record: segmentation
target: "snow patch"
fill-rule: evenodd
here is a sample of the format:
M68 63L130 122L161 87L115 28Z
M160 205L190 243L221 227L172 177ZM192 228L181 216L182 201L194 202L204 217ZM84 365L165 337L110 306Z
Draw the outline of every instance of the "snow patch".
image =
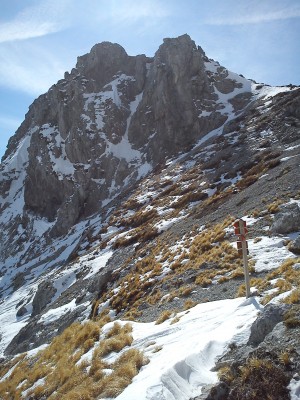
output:
M67 313L72 311L76 309L77 307L76 303L76 299L73 299L70 303L63 305L63 306L48 310L45 314L42 315L38 322L47 325L57 320ZM88 306L90 302L88 302L83 304L83 305Z
M299 374L298 376L292 379L289 384L288 388L290 391L290 396L291 400L299 400L300 398L300 381Z
M217 374L211 370L215 363L217 357L224 352L231 341L241 344L247 342L250 332L250 326L256 317L259 306L253 297L249 301L239 298L231 300L225 300L200 304L186 312L180 313L180 320L175 324L170 325L170 320L158 325L154 323L132 323L134 340L133 346L143 351L150 358L150 363L143 367L133 381L116 399L121 400L133 400L138 392L140 400L187 400L201 394L201 389L203 385L217 382ZM153 342L162 349L158 352L152 352L153 348L147 345Z
M288 237L278 237L262 237L261 240L256 242L252 239L248 239L248 244L250 255L255 262L255 270L258 272L274 269L278 267L288 258L295 257L284 245Z

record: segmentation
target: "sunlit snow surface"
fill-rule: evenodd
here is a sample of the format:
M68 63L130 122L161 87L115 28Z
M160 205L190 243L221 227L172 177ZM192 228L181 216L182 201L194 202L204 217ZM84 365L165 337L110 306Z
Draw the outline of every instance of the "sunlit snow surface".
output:
M293 253L290 252L284 244L288 237L271 237L263 236L260 241L256 242L252 239L248 241L248 245L251 257L255 262L255 270L258 272L277 268L288 258L293 257Z
M217 381L217 374L211 370L215 363L217 357L223 353L229 343L234 342L240 344L247 342L249 335L249 329L261 307L254 298L249 299L239 298L238 299L217 301L198 305L188 311L180 313L181 318L176 324L170 324L171 319L159 325L152 323L132 323L134 340L133 346L143 351L150 360L149 364L143 367L132 383L116 398L120 400L187 400L200 394L202 385L213 383ZM155 349L162 347L160 351L155 352Z
M297 380L293 378L290 383L288 387L289 388L291 392L290 391L290 396L291 400L299 400L300 398L300 380Z

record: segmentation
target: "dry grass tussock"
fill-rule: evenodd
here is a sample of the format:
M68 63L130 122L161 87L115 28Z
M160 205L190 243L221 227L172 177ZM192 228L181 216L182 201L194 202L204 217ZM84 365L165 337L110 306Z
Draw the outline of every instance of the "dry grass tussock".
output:
M300 305L299 303L295 305L294 305L285 313L284 318L284 323L286 327L290 329L295 328L300 326Z
M270 169L274 168L280 164L280 160L278 157L280 153L276 152L266 151L265 152L261 152L257 155L256 159L253 164L245 165L245 169L242 169L242 173L244 173L243 179L242 179L236 184L236 188L243 189L251 185L256 182L261 175Z
M295 304L300 303L300 292L299 288L300 282L300 270L293 267L300 262L300 258L287 258L281 265L281 266L273 270L266 275L264 279L258 278L250 279L250 286L255 287L261 294L272 289L276 289L276 290L264 295L262 302L265 305L278 295L286 292L291 291L282 301L283 303L290 304ZM238 290L237 296L245 296L245 285L241 284ZM270 281L274 281L271 285Z
M283 202L283 200L278 199L276 200L275 200L271 203L268 205L267 206L267 211L272 214L274 214L278 212L279 212L279 207Z
M131 216L126 218L122 217L124 218L119 219L118 224L122 226L131 227L138 227L150 221L154 222L154 219L158 217L158 213L157 210L153 208L153 209L148 210L144 209L142 209L136 212Z
M276 400L280 399L285 400L289 400L289 391L287 388L290 378L287 371L289 355L277 355L273 354L271 358L260 358L253 356L249 357L243 365L237 366L226 366L221 368L218 372L219 379L225 383L227 387L227 392L226 399L230 400L243 399L245 398L245 394L247 394L247 400L254 400L261 399Z
M133 340L131 334L132 328L130 324L123 325L116 323L104 336L101 332L102 327L107 321L106 317L102 322L100 318L96 321L89 321L83 324L74 323L60 335L53 339L49 346L37 354L34 360L24 355L15 359L15 368L9 377L0 383L0 398L4 400L12 399L17 400L22 399L22 392L28 389L27 396L34 400L44 398L55 400L95 399L99 397L114 397L120 394L147 361L141 352L130 347ZM106 362L104 357L113 352L121 354L112 364ZM80 363L81 356L90 348L94 348L92 357ZM41 378L43 378L40 384L36 387L32 386ZM11 364L1 373L6 373Z
M128 246L132 244L140 243L144 243L154 239L155 238L159 235L159 232L156 227L142 226L135 229L128 235L120 237L114 242L113 247L115 249Z
M162 323L168 319L172 316L174 316L174 313L172 311L168 310L164 311L163 311L160 315L156 321L155 325L156 324L157 325Z
M221 223L207 228L203 230L196 226L183 238L170 238L171 243L181 243L173 247L168 242L168 237L164 236L164 241L158 238L137 253L136 261L133 265L131 260L127 260L122 269L127 269L128 273L114 283L118 288L117 292L112 290L102 295L97 304L110 300L110 306L119 313L123 311L125 318L133 319L139 315L139 307L145 302L151 305L161 302L165 292L162 288L165 285L171 285L168 298L162 301L170 301L175 297L188 298L197 285L204 287L208 287L217 276L220 283L243 276L242 263L237 251L227 239L226 228L232 224L234 218L230 217ZM194 282L185 284L183 276L187 273L193 273L195 277ZM176 288L176 281L182 282L179 288ZM126 263L130 264L129 268Z

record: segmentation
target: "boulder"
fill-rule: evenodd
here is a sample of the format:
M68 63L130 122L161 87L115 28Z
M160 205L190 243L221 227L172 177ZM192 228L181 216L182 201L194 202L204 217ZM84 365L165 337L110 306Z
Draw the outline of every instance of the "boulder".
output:
M298 203L292 203L287 205L280 207L280 211L276 214L275 214L273 222L270 229L273 234L285 234L293 232L300 230L300 209Z
M51 281L47 280L38 285L38 289L34 297L32 304L32 312L31 317L38 315L51 301L53 297L57 290L53 285Z
M298 255L300 255L300 234L296 239L291 242L289 246L289 250L294 253Z
M112 271L108 269L101 271L96 275L94 276L92 281L89 286L89 292L93 293L97 292L99 297L100 297L103 292L106 288L108 283L111 282L112 276Z
M218 382L217 384L213 385L208 385L204 386L201 390L202 390L202 394L192 399L193 400L222 400L226 399L229 393L229 389L228 385L224 382Z
M27 309L25 306L23 306L19 308L16 314L17 317L21 317L26 314L28 310Z
M270 304L265 307L261 314L254 322L251 327L251 331L249 339L247 344L251 346L257 346L264 341L265 337L272 331L277 324L283 320L283 314L287 311L288 307L287 305L276 305Z

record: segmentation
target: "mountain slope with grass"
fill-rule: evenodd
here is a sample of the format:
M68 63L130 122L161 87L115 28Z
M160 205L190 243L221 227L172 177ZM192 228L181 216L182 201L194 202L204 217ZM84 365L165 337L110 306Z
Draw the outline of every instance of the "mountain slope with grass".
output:
M294 86L276 87L256 83L229 71L205 55L186 34L176 39L166 39L153 58L128 56L121 46L105 42L94 47L89 54L79 57L76 68L33 103L24 122L11 140L1 165L0 198L1 213L0 254L1 258L0 343L0 397L4 399L100 399L104 398L141 399L231 399L248 394L248 399L263 398L297 398L299 391L300 346L299 342L300 188L299 176L300 122L300 89ZM249 261L252 297L246 300L242 261L238 254L232 222L242 217L248 224ZM278 375L278 388L272 389L271 378Z

